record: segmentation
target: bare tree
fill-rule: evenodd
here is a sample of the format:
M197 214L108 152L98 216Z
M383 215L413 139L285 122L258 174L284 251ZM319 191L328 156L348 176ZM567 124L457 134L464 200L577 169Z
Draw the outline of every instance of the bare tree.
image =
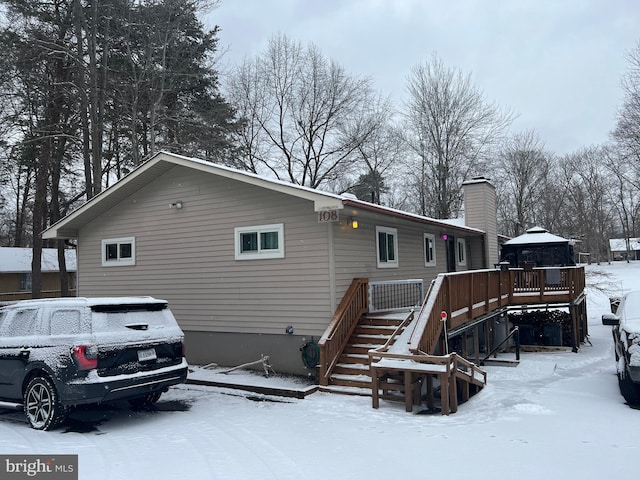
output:
M435 54L430 60L413 68L408 78L409 99L406 104L404 113L406 122L405 129L407 142L418 160L412 171L416 173L413 182L418 189L417 196L420 200L419 213L440 218L447 218L458 211L461 201L461 183L475 173L483 171L486 155L501 137L504 131L513 119L513 115L492 103L487 103L478 89L472 84L470 76L458 70L445 67Z
M326 59L313 44L305 47L283 35L274 35L264 52L252 60L245 61L230 78L228 98L242 117L244 128L241 139L246 157L245 167L250 170L267 169L279 178L314 188L335 180L351 172L359 156L358 150L378 129L379 116L369 114L370 101L373 97L370 79L349 76L337 62Z
M568 188L565 209L567 230L575 232L573 236L583 239L584 246L593 256L594 260L598 263L608 258L608 239L615 220L615 210L613 205L611 193L614 189L611 176L605 167L605 153L602 147L585 148L574 154L566 156L562 161L562 165Z
M635 169L636 179L635 177L636 188L640 188L640 144L640 41L633 50L628 53L628 58L629 68L622 80L622 86L624 94L624 102L617 115L617 124L613 133L613 137L619 148L621 153L626 157L632 160L631 166Z
M535 224L544 197L551 164L549 156L544 152L542 143L536 134L532 131L527 131L512 136L504 143L499 152L494 165L496 177L496 184L502 232L508 235L516 236L522 234L526 229Z

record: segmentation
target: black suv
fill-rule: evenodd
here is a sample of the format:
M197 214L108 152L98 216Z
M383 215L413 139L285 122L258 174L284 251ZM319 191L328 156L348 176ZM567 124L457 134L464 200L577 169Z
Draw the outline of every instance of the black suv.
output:
M149 297L121 297L117 298L69 298L22 301L0 308L0 408L23 409L30 424L34 429L49 430L64 422L71 406L127 399L137 409L153 404L171 386L186 381L188 366L184 357L183 334L165 301Z
M627 402L635 405L640 404L640 291L631 291L622 297L617 307L612 300L612 309L616 312L602 315L602 324L613 326L612 330L618 379L621 393Z

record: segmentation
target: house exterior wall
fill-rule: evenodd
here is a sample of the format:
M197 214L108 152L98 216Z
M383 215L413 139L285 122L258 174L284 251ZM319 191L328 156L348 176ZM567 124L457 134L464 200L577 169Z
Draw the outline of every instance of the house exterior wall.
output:
M78 291L81 296L149 295L167 300L185 334L188 361L194 364L217 363L228 367L254 361L268 354L276 371L303 374L308 373L301 360L300 347L306 342L319 340L354 277L366 277L369 281L421 278L426 286L439 273L447 271L445 244L435 227L388 215L342 210L339 221L321 223L311 201L230 179L206 174L183 166L176 166L81 228L78 237ZM234 228L239 227L284 224L285 258L250 260L235 260ZM135 265L102 266L102 240L135 237ZM398 229L398 267L381 269L377 264L376 226ZM436 266L424 266L424 233L434 234L436 253ZM471 252L482 237L469 235L466 251ZM356 213L360 221L359 229L353 229L347 219ZM480 268L470 256L466 268ZM285 333L289 326L293 327L293 334ZM182 208L171 207L180 200Z
M256 348L263 354L290 358L288 363L301 365L299 348L304 341L322 335L332 315L329 286L328 237L329 225L320 224L312 202L238 182L180 167L176 167L81 229L78 242L79 296L149 295L166 299L185 333L188 360L193 363L215 362L230 365L256 360ZM234 227L284 223L285 259L235 260ZM135 236L135 266L101 266L101 240ZM293 326L296 340L283 347L281 338L288 326ZM228 341L230 336L246 335L244 342ZM178 210L169 206L179 200L184 206ZM275 371L285 371L280 364L274 363Z
M425 226L420 228L415 223L379 215L360 216L358 229L351 228L348 221L343 221L334 227L334 240L336 283L337 291L344 293L354 278L360 277L375 281L415 279L422 278L425 286L440 273L447 271L445 244L439 237L438 232ZM396 228L398 237L398 267L380 268L377 265L376 227ZM424 255L424 233L433 234L435 239L436 259L435 266L425 266Z
M20 289L20 279L21 273L2 273L0 276L0 294L10 293L27 292L29 291ZM42 291L60 291L60 280L58 272L42 272ZM70 290L75 288L75 273L68 273L69 285Z

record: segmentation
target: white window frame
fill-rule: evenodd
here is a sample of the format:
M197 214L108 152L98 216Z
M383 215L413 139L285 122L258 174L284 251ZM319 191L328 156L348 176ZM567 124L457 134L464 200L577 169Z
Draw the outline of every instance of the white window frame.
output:
M238 227L234 228L235 256L235 260L277 259L276 258L285 258L284 231L284 224L274 224L254 226ZM274 231L278 236L278 249L261 249L259 243L257 251L246 252L242 252L242 234L249 233L256 233L260 239L260 233L273 233Z
M433 234L424 233L423 237L424 253L424 257L425 267L432 267L436 266L436 248L435 235Z
M120 238L105 239L101 241L101 254L102 266L106 267L117 266L131 266L136 264L136 252L135 237L122 237ZM117 244L117 258L112 259L108 259L106 250L107 245ZM121 249L121 245L125 245L130 243L131 249L131 257L120 257Z
M461 238L456 238L456 258L458 266L467 266L466 253L466 243L465 239Z
M398 238L397 229L393 228L386 227L376 226L376 250L377 268L396 268L399 266L398 257ZM394 246L393 250L394 258L393 260L385 259L380 259L380 234L382 233L393 237Z

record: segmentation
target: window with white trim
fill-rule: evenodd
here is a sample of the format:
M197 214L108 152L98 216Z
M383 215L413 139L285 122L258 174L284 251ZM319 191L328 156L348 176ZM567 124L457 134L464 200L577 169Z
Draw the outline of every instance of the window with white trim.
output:
M237 227L234 230L235 244L235 260L241 260L284 258L285 254L284 245L284 224L272 224L259 226Z
M457 264L460 266L464 266L467 264L466 257L466 243L465 239L456 239L457 252L456 254Z
M135 237L124 237L122 238L108 239L102 240L101 244L102 246L102 266L118 266L135 265Z
M393 268L398 267L397 229L377 226L376 229L377 263L378 268Z
M424 256L425 266L428 267L436 266L435 238L436 235L424 233Z

